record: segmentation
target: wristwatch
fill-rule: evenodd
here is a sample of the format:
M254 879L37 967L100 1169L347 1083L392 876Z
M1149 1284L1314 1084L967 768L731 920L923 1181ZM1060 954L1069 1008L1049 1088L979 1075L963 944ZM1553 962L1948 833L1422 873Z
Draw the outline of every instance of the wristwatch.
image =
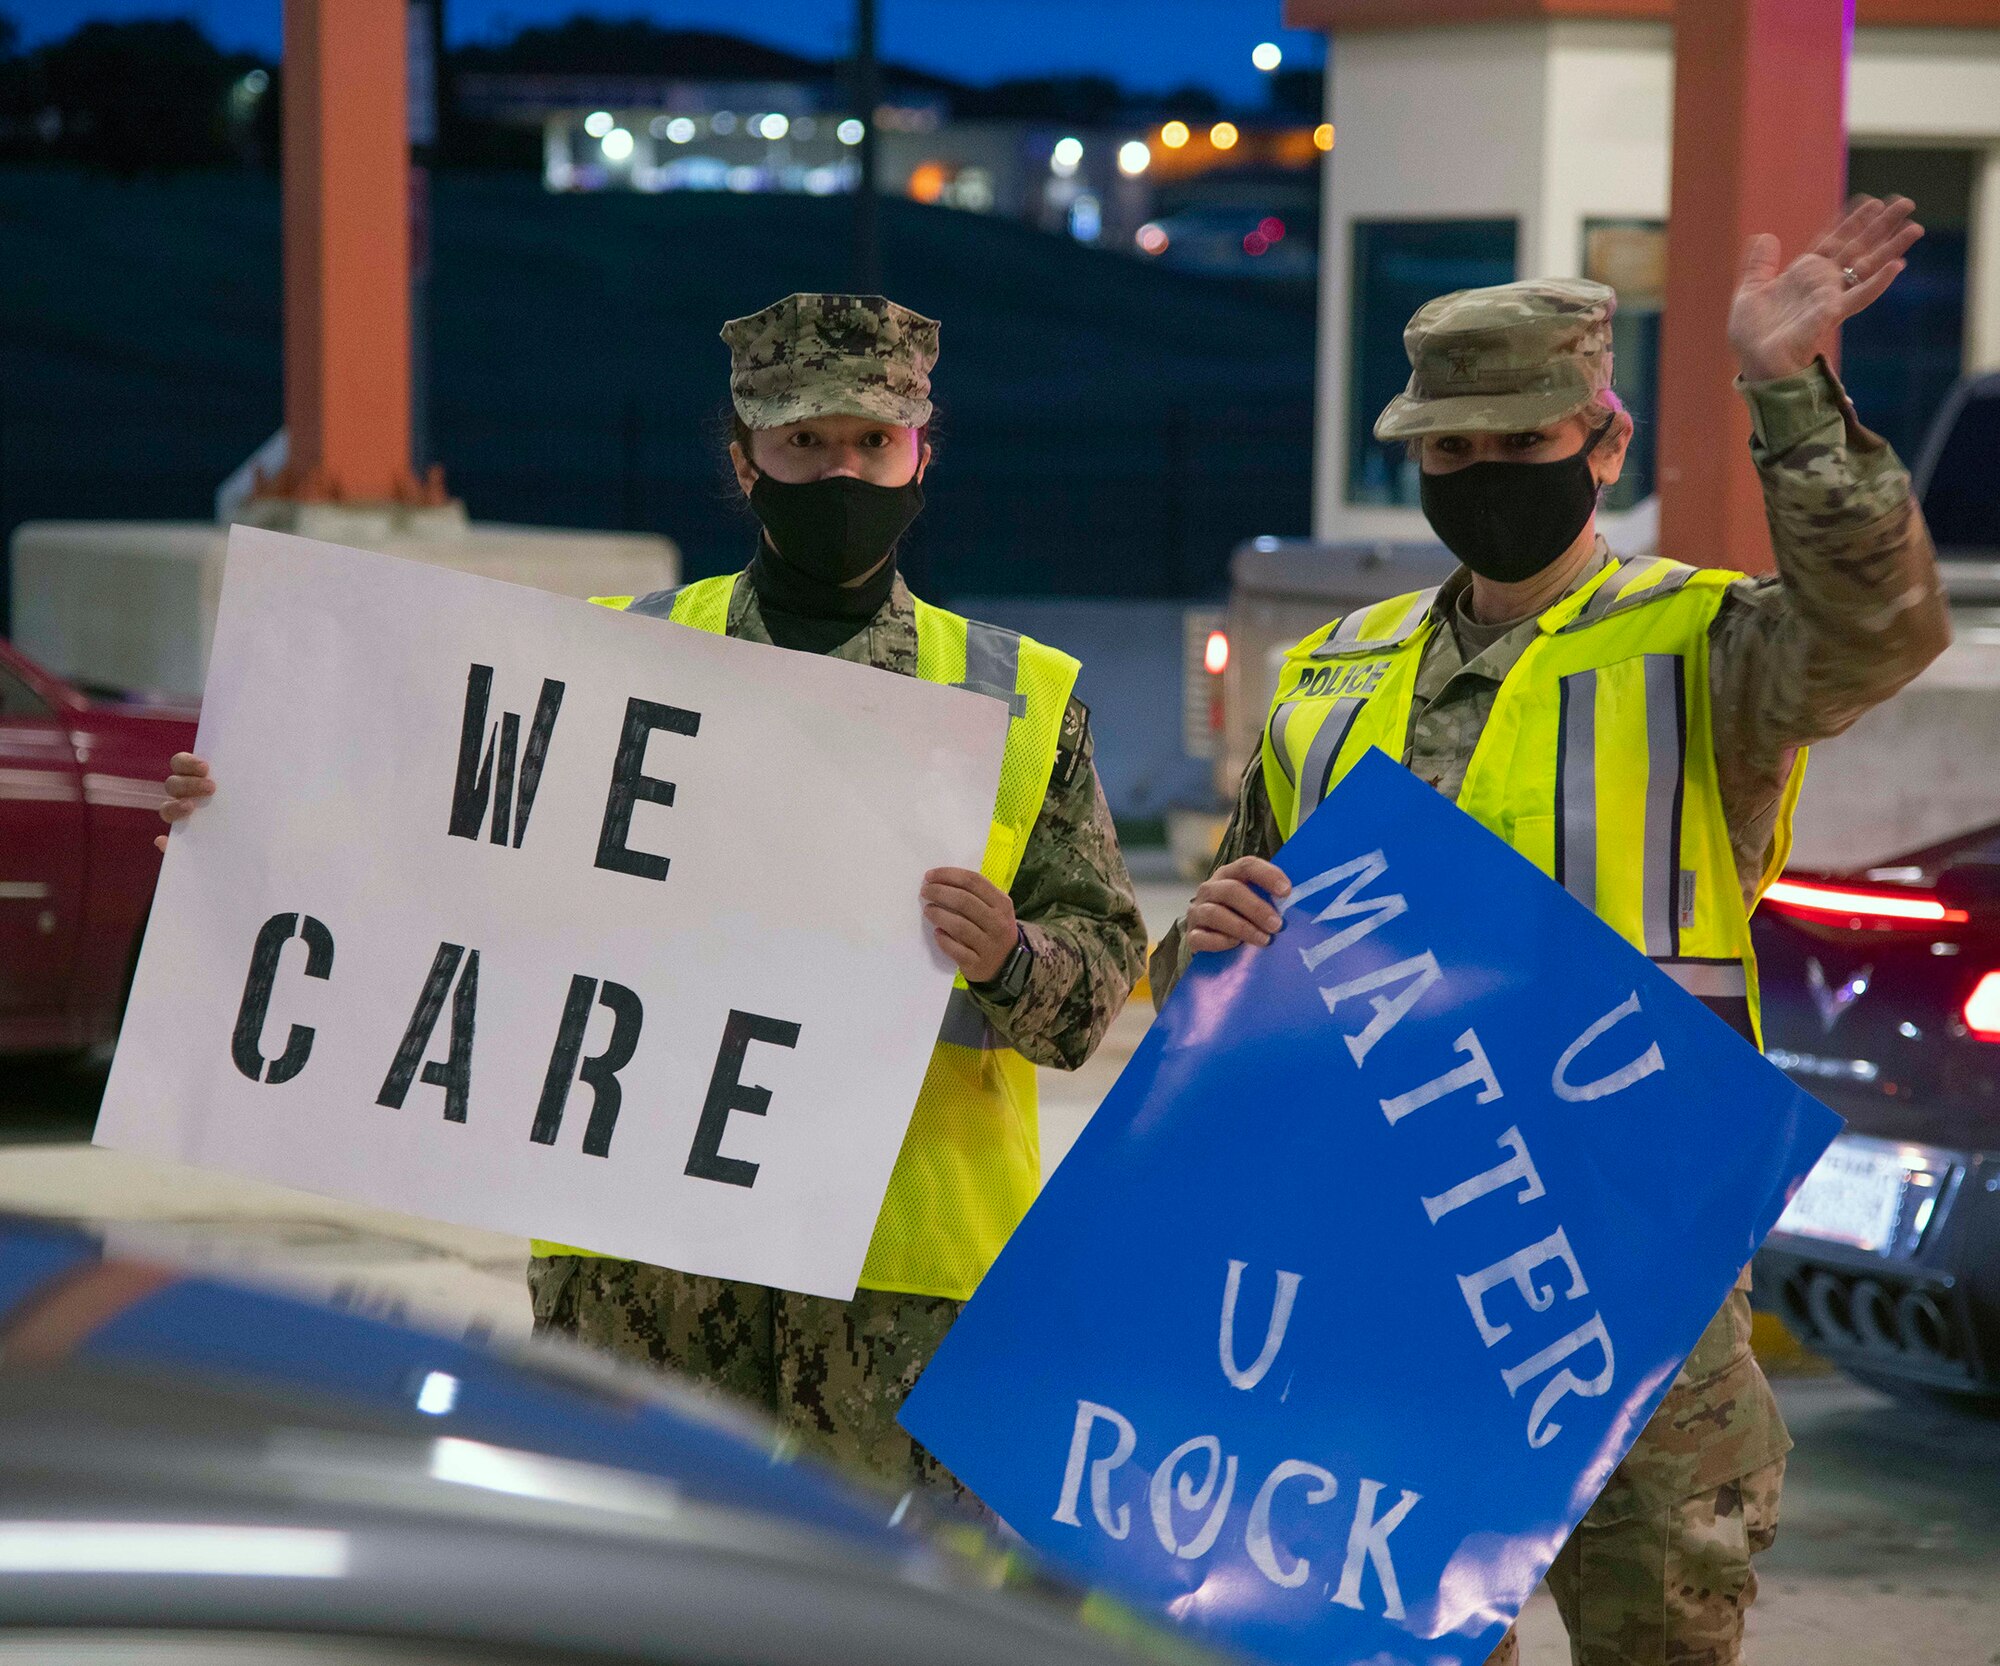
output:
M1034 953L1021 926L1017 923L1016 943L1003 962L998 972L990 979L971 984L981 995L998 1002L1010 1004L1022 996L1027 986L1034 962Z

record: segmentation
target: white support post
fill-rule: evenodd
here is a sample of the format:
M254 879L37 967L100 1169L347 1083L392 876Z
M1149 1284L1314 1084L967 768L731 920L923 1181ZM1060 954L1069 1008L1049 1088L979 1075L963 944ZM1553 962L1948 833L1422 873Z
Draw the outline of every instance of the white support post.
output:
M1967 374L2000 369L2000 144L1984 149L1973 185L1968 246L1963 369Z

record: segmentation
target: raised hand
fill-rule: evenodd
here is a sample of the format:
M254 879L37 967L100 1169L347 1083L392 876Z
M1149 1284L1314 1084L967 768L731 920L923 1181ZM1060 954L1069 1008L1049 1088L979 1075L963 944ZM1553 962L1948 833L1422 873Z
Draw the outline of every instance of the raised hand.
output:
M1750 239L1727 330L1746 382L1767 381L1802 372L1829 343L1837 327L1876 300L1905 268L1904 255L1923 233L1913 218L1915 204L1902 196L1886 202L1866 196L1853 199L1842 217L1805 252L1781 269L1779 241L1768 233Z

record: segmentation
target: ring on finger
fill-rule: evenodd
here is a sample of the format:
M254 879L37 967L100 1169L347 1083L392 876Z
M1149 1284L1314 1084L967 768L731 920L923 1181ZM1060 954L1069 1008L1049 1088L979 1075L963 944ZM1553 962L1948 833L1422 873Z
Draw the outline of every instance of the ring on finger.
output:
M1843 265L1840 270L1844 286L1849 289L1856 287L1862 280L1852 265Z

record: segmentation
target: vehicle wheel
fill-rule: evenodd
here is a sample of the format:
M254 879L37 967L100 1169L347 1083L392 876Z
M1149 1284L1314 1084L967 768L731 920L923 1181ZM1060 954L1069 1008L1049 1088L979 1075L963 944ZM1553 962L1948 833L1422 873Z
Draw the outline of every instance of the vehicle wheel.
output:
M1960 1393L1911 1382L1886 1372L1880 1373L1852 1366L1842 1366L1845 1374L1868 1387L1913 1407L1993 1420L2000 1419L2000 1396Z

